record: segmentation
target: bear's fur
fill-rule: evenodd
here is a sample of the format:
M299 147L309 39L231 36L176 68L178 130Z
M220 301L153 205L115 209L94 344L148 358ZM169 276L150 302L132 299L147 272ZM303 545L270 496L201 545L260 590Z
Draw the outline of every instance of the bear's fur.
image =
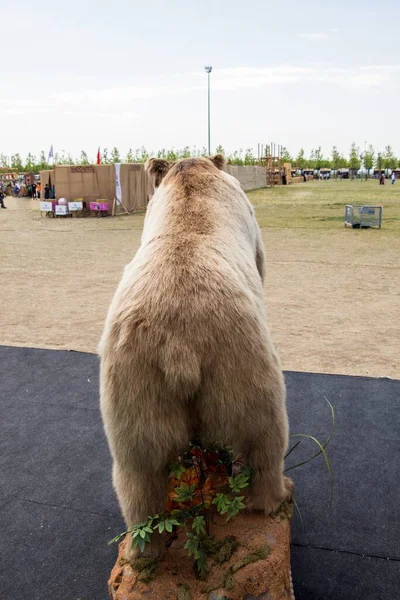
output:
M131 527L164 509L168 482L167 466L193 438L230 445L254 471L249 497L250 507L270 513L290 494L290 482L283 475L283 462L288 440L288 428L283 377L279 361L268 334L262 284L265 274L265 257L260 233L252 207L237 180L223 171L224 159L218 156L213 159L203 158L184 159L174 164L152 158L146 165L147 172L155 178L157 190L148 207L140 247L132 262L127 265L108 312L99 350L101 358L101 412L113 460L113 481L127 526ZM161 553L160 540L155 540L148 550L155 555Z

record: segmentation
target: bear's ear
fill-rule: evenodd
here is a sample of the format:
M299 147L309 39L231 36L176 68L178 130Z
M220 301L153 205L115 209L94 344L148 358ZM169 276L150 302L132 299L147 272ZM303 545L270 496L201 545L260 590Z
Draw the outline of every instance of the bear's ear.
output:
M157 189L161 185L162 180L168 172L172 165L173 164L166 160L154 158L150 158L145 165L145 171L150 175L154 176L154 184Z
M213 157L210 157L211 162L220 170L223 170L226 164L226 160L224 156L222 154L218 154Z

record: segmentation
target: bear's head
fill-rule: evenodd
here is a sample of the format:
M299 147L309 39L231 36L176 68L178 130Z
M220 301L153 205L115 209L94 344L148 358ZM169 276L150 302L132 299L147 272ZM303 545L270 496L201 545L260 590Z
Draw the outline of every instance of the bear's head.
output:
M184 171L201 171L218 169L219 170L223 170L226 163L224 156L220 154L218 154L213 157L203 157L182 159L176 162L171 162L163 159L153 158L150 159L146 162L145 167L146 172L154 178L154 182L155 188L158 188L167 174L171 171L171 176L174 172L178 173Z

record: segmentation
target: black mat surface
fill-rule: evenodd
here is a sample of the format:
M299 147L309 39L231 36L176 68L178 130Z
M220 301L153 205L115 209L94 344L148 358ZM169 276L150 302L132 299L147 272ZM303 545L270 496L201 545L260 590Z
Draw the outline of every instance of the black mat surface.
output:
M98 409L98 361L94 355L69 352L0 347L0 599L61 600L107 600L106 581L115 559L116 549L107 547L107 541L124 529L111 483L111 464ZM394 600L400 597L400 381L288 372L286 376L291 432L310 433L323 441L330 429L330 412L324 396L335 406L337 420L335 436L328 451L335 479L333 507L329 510L329 481L322 457L291 472L296 484L296 497L304 523L296 515L293 526L292 570L297 600ZM311 441L303 440L287 463L293 464L315 452Z

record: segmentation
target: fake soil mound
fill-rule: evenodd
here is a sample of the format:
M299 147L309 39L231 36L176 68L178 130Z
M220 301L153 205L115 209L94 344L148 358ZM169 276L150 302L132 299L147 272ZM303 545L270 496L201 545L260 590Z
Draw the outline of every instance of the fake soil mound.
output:
M121 542L117 561L111 573L108 585L111 600L136 600L147 598L154 600L294 600L290 568L290 522L293 508L287 504L274 516L267 517L257 514L245 514L237 516L233 521L226 523L224 518L216 517L210 533L216 538L214 544L210 544L208 565L209 571L206 580L199 580L194 571L193 562L187 555L184 545L186 541L186 536L183 532L174 540L162 559L156 562L151 559L140 558L128 564L123 558L126 541Z

